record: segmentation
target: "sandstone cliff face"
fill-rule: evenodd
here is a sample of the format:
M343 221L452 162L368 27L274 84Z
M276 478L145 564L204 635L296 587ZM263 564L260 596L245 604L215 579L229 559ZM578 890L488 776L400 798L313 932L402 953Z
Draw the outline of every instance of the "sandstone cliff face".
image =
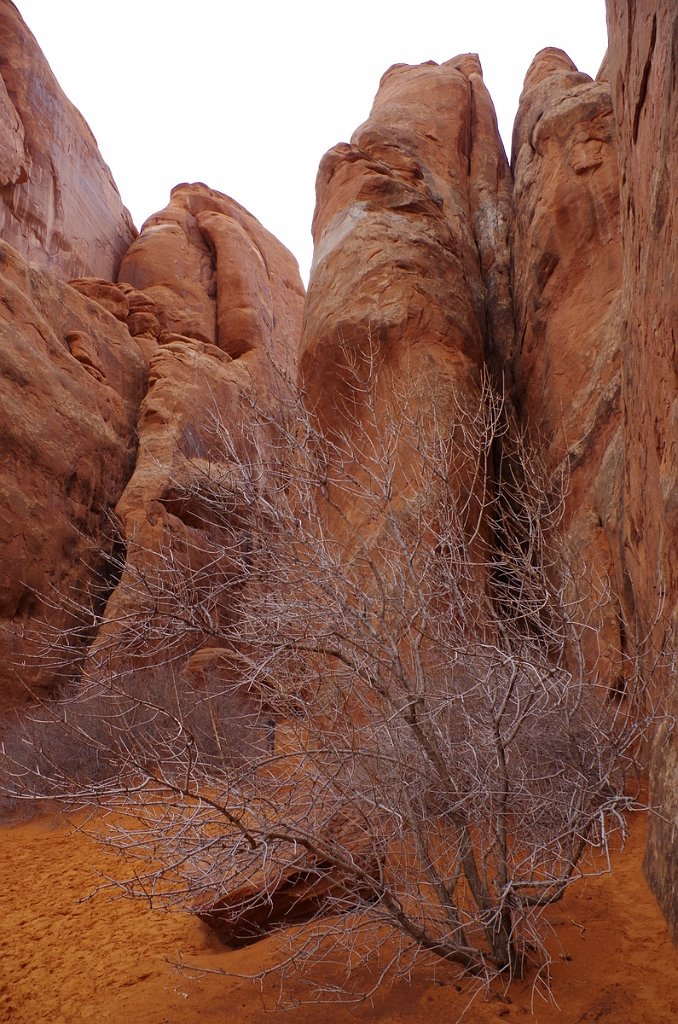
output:
M609 58L611 91L618 133L624 261L623 320L623 407L626 430L624 486L625 516L625 568L633 585L640 623L649 629L663 605L670 618L675 646L678 605L678 371L676 365L676 324L678 320L678 238L675 231L678 212L678 68L676 57L678 42L678 10L672 0L651 0L637 5L608 0ZM678 729L668 726L659 731L651 780L651 798L662 814L652 817L646 866L649 877L675 936L678 940L678 840L675 827L678 816ZM673 678L669 680L673 713L678 712L678 695Z
M572 548L576 561L588 564L596 592L591 611L598 630L589 656L597 671L612 687L619 682L622 612L616 594L622 594L622 479L623 437L620 403L620 327L621 251L616 136L609 85L579 72L564 52L550 48L538 54L527 73L513 133L514 207L512 248L516 335L515 351L507 353L519 415L544 454L548 471L555 476L563 473L568 483L564 523L564 542ZM609 597L599 593L609 585Z
M367 429L369 396L357 394L352 377L356 366L386 365L391 374L384 386L384 402L398 390L424 415L434 415L451 430L462 408L472 416L480 402L479 380L486 355L511 344L512 322L509 285L510 174L477 57L467 54L441 65L395 66L384 75L369 118L354 134L350 144L337 145L322 159L317 182L317 203L313 226L315 251L305 312L301 352L301 371L306 397L328 434L350 438ZM369 511L356 502L344 514L370 531L378 528ZM466 471L473 476L474 454L467 451ZM457 479L460 500L469 481Z
M57 628L72 623L66 609L49 606L62 598L87 604L89 591L107 588L106 567L100 551L110 550L113 531L109 518L131 474L134 462L136 416L146 377L145 359L125 327L101 307L21 258L10 246L0 242L0 432L3 456L0 471L0 541L3 550L0 582L0 706L28 700L27 684L50 685L55 677L44 654L42 662L32 663L37 647L22 635L25 628L33 634L41 621ZM20 667L23 658L29 659L25 670Z
M89 275L113 278L122 256L137 233L89 128L59 87L37 43L10 0L0 1L0 236L21 253L63 279Z

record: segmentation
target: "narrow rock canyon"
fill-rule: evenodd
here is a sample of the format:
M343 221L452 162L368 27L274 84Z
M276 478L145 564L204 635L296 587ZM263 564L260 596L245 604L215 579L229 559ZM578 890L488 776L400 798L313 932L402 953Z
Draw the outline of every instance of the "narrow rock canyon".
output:
M489 381L503 390L506 414L530 440L550 485L567 480L557 540L586 570L584 611L589 627L582 657L615 708L628 697L628 660L649 661L658 645L675 653L678 602L678 383L675 359L678 277L678 10L672 0L607 1L609 52L595 80L579 71L563 51L549 47L527 69L508 162L478 57L467 53L441 64L395 65L383 75L368 119L321 159L317 180L313 263L306 295L294 256L236 201L201 183L176 185L166 206L136 230L87 125L60 89L36 41L11 0L0 0L0 711L5 716L76 686L91 655L113 670L112 649L149 662L158 655L162 606L150 589L156 576L181 563L197 593L205 580L218 595L209 629L197 619L162 635L163 659L199 692L210 672L224 687L241 685L236 660L251 657L248 638L228 646L248 591L230 588L230 566L212 558L212 543L225 529L245 563L254 546L241 486L223 484L219 513L204 513L205 480L228 480L234 456L215 442L215 420L226 424L238 451L255 449L291 389L302 395L308 417L296 428L332 438L326 465L333 529L346 562L356 556L352 538L378 554L386 536L361 466L337 456L372 438L370 417L406 393L409 411L459 441L458 466L448 498L455 509L482 508L467 532L471 552L500 544L484 511L496 501L499 429L488 460L459 428L460 415L481 416ZM678 688L666 657L652 671L652 699L666 707L653 731L649 773L649 824L644 870L674 939L678 939ZM327 876L316 885L317 862L309 855L298 875L281 873L266 927L304 920L321 905L323 892L343 889L346 864L322 862ZM401 421L392 427L395 484L412 490L418 472L406 463L416 445ZM363 362L388 367L374 394L355 385ZM131 622L144 621L147 641L133 648L120 639ZM472 587L489 588L493 569L472 567ZM239 904L235 930L249 921Z

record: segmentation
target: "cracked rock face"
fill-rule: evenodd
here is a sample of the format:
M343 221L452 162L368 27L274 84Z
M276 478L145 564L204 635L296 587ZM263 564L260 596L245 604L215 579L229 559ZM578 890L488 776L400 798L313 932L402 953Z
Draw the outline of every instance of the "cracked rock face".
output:
M0 0L0 237L24 255L62 279L90 276L114 278L120 259L137 233L87 124L62 91L36 41L11 0Z

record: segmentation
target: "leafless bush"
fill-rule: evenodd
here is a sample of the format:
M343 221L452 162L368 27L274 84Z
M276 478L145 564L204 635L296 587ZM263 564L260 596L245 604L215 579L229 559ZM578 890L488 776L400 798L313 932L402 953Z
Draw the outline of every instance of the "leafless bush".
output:
M607 585L568 560L558 529L563 506L562 484L548 479L488 383L466 382L463 402L455 383L421 378L376 362L371 356L351 361L331 418L320 418L291 396L274 416L255 415L244 436L215 417L209 459L193 459L167 499L168 512L184 529L167 529L156 547L124 563L117 602L102 615L81 686L51 707L49 729L26 724L5 741L7 790L56 793L123 811L125 824L113 825L107 839L137 864L120 886L126 894L202 913L232 945L248 942L289 921L305 922L307 940L297 938L290 964L326 955L329 938L348 947L370 935L387 953L388 969L407 971L420 956L449 961L484 982L498 975L513 977L547 959L541 912L588 872L599 870L613 833L623 838L645 732L653 718L635 660L624 668L634 682L620 699L598 680L588 644ZM208 686L189 683L182 667L211 650L220 665ZM43 746L51 736L69 737L69 752ZM73 762L74 750L87 751L85 768Z

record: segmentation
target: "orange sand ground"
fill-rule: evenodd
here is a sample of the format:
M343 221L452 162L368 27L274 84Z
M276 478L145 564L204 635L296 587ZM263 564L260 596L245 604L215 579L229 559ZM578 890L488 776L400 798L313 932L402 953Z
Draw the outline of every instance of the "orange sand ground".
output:
M252 982L206 974L197 980L171 966L168 960L179 960L207 967L254 970L266 962L278 940L273 937L245 951L227 951L218 945L206 927L191 916L153 912L141 904L98 896L79 903L97 884L96 871L111 869L111 858L85 836L71 832L58 818L0 828L0 860L4 890L0 906L0 1021L15 1024L81 1024L187 1024L228 1022L286 1024L388 1022L407 1024L455 1024L468 999L456 990L453 971L435 983L422 977L381 990L371 1003L355 1007L307 1006L295 1010L266 1012L266 997ZM644 822L640 816L634 822L626 853L617 859L615 874L587 882L551 912L561 950L555 953L554 989L560 1008L536 998L533 1019L540 1024L580 1024L603 1021L630 1024L675 1024L678 1020L678 951L670 944L662 918L641 874ZM530 1020L531 986L525 981L504 994L477 998L463 1020L476 1024Z

